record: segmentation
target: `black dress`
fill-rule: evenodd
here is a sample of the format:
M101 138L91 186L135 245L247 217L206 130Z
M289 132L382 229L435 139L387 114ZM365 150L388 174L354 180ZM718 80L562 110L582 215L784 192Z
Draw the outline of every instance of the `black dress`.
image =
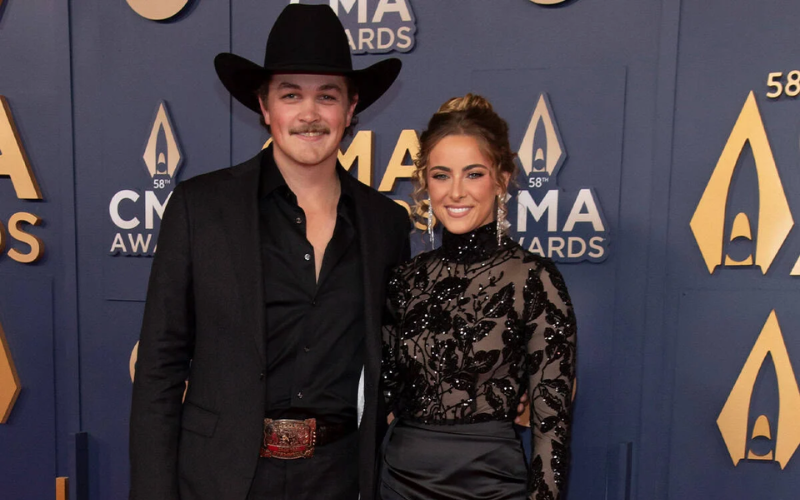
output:
M569 432L575 361L576 323L568 291L553 262L528 252L505 236L498 246L494 222L461 236L444 231L442 248L419 255L393 271L388 288L389 316L384 327L383 380L387 403L397 418L385 442L382 466L381 493L384 499L558 499L566 484L569 464ZM522 449L511 428L519 398L526 390L531 401L532 461L525 467Z

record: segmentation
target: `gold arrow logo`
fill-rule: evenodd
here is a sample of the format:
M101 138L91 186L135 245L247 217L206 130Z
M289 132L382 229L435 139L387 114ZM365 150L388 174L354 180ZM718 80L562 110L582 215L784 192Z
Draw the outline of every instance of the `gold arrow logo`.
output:
M145 18L158 21L168 19L176 15L188 4L188 0L127 0L128 4L136 13Z
M6 339L2 324L0 324L0 424L6 423L16 400L20 392L21 388L19 380Z
M758 231L755 244L755 263L765 275L794 224L764 125L752 90L748 96L692 218L690 225L710 274L722 263L726 207L734 172L739 158L746 144L749 143L753 153L757 175L759 195ZM731 240L740 237L751 239L749 219L745 214L736 214ZM726 265L749 265L750 260L739 262L726 259Z
M718 418L717 423L735 467L744 458L756 460L776 460L783 470L800 444L800 392L776 314L774 309L770 314L721 412ZM746 455L750 405L756 380L762 365L769 355L772 359L775 367L780 402L777 429L775 437L774 454L761 455L755 454L752 450ZM752 435L753 438L761 437L772 438L768 420L762 414L756 420Z
M522 142L519 149L518 156L526 175L544 175L554 177L566 158L566 153L547 94L541 92Z

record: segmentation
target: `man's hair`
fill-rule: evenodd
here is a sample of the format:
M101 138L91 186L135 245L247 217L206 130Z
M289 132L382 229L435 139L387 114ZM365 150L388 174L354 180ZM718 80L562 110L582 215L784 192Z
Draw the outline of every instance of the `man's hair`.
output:
M347 91L348 104L352 103L358 96L358 89L356 83L351 77L345 76ZM257 97L262 102L266 104L269 92L269 86L272 77L271 76L263 82L256 92ZM344 132L344 136L352 136L358 123L358 117L354 114L349 125ZM265 121L262 114L259 118L261 124L271 135L271 128Z

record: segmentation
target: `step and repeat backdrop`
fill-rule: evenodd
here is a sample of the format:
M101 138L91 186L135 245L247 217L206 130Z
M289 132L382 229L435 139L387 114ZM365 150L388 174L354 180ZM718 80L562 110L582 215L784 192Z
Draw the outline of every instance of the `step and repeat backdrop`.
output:
M355 135L343 142L339 161L356 177L410 210L412 160L427 119L445 99L472 91L486 96L509 124L520 171L509 204L513 235L527 250L556 260L569 286L578 319L578 387L575 405L569 498L582 500L781 499L795 498L799 483L797 449L800 444L800 308L800 239L794 226L800 211L800 50L795 43L800 4L786 0L771 2L592 0L81 0L0 0L0 499L45 499L69 493L79 500L125 499L128 486L128 415L147 280L163 213L175 186L184 179L244 161L258 152L269 138L255 114L231 99L217 78L211 61L222 51L261 61L268 32L279 12L289 3L329 4L345 26L357 69L389 56L403 60L403 72L387 94L362 115ZM430 249L419 224L411 239L414 253Z

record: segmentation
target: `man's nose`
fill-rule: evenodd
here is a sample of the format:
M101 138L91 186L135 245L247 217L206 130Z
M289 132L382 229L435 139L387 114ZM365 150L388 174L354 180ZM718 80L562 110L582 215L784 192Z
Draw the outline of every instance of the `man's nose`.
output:
M313 99L308 99L301 104L302 108L299 117L302 121L309 122L313 122L319 120L320 115L318 109L318 105Z

